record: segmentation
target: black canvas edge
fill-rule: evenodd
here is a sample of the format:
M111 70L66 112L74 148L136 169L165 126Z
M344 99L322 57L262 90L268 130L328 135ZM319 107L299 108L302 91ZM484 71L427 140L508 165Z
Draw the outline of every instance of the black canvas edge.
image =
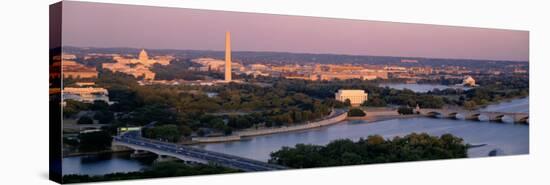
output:
M58 183L63 183L62 178L62 121L61 117L62 111L61 103L62 99L61 95L62 77L61 63L62 43L62 2L58 2L49 6L49 179Z

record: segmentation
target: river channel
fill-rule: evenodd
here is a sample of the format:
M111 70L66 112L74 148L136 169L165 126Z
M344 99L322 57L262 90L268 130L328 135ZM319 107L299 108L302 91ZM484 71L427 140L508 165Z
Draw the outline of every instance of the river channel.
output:
M347 121L330 126L308 130L252 137L239 141L223 143L216 143L204 144L194 146L209 150L230 154L263 161L267 161L271 152L275 151L284 146L293 146L300 143L323 145L337 139L348 139L357 140L362 137L375 134L388 138L407 135L413 132L425 132L432 135L441 135L447 133L463 138L466 143L484 146L468 149L468 157L481 157L488 156L492 151L498 155L529 154L529 125L509 123L497 123L485 121L454 120L448 119L420 118L389 120L370 123L366 121ZM137 171L151 164L151 161L142 161L130 158L128 154L115 154L107 156L87 156L66 157L63 161L63 174L80 174L99 175L108 173ZM528 97L488 106L482 110L488 111L511 112L529 112L529 101Z

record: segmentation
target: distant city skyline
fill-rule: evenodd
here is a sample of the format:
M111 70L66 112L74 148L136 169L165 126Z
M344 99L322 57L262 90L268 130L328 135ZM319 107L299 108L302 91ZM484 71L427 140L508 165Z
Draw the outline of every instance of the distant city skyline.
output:
M529 61L529 31L478 28L371 21L263 14L174 8L65 1L63 19L63 46L102 47L106 48L121 47L157 49L204 50L224 51L225 31L232 32L232 47L234 51L254 51L331 54L412 57L466 59Z

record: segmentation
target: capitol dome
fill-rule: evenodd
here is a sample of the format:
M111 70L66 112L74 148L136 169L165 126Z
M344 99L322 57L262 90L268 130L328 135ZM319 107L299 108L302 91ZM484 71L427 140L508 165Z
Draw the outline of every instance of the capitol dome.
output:
M476 86L476 83L474 79L470 76L465 76L463 80L463 85L470 86Z
M143 49L142 49L139 54L139 57L138 57L140 61L147 61L149 58L147 52Z

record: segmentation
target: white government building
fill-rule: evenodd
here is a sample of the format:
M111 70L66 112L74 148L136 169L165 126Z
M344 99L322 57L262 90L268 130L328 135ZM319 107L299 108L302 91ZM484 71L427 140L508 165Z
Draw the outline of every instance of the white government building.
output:
M468 86L473 87L477 86L475 80L470 76L465 76L463 80L463 81L462 85L464 86Z
M104 88L88 87L65 87L62 92L63 99L65 100L69 99L82 102L88 103L92 103L97 100L103 101L109 104L113 104L114 102L109 101L108 92L108 90Z
M336 93L335 94L335 99L339 101L344 102L348 99L349 99L352 106L357 106L368 100L368 93L367 93L363 90L351 90L341 89Z

